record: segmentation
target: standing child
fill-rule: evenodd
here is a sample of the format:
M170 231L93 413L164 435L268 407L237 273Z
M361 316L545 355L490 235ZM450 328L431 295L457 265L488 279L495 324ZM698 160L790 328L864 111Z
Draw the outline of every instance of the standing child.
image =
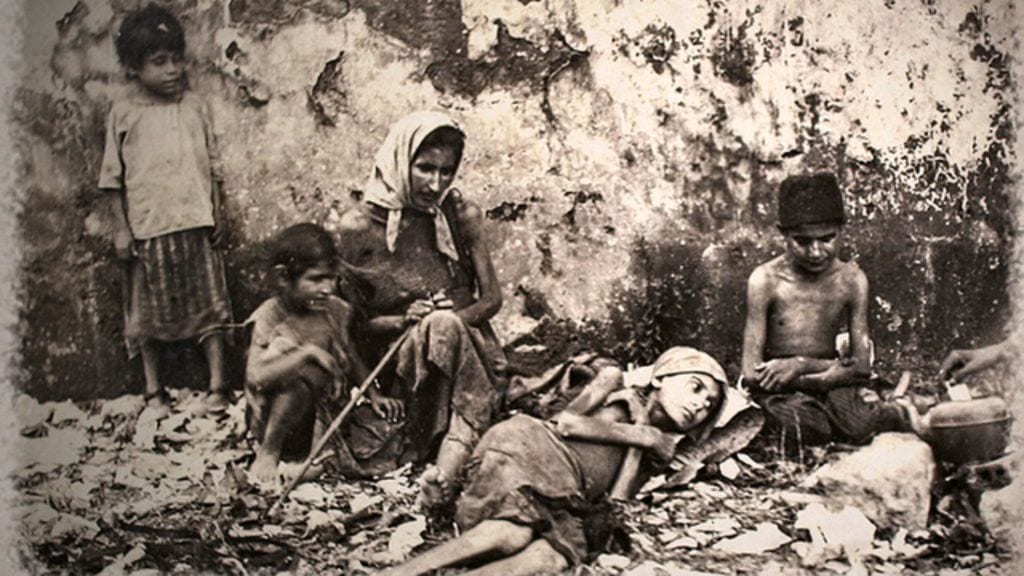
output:
M823 444L836 439L862 444L881 431L909 431L916 412L896 403L877 401L877 396L864 389L871 374L868 322L868 279L856 263L836 259L844 223L843 201L835 176L828 172L814 175L789 177L780 185L778 205L779 229L785 239L785 253L757 267L749 277L742 366L744 382L757 390L754 398L767 412L766 429L780 433L789 448L802 444ZM849 329L849 352L840 357L836 350L837 333Z
M221 255L215 250L223 236L220 214L220 183L209 116L203 104L188 91L184 62L185 35L179 21L165 9L152 5L126 15L115 41L117 53L133 84L127 97L115 103L108 118L105 149L98 186L109 193L114 229L115 252L128 269L125 336L132 354L141 347L148 405L166 413L170 400L159 378L159 342L199 339L210 369L210 391L205 403L216 411L230 404L230 392L224 379L223 338L220 329L232 320Z
M368 374L353 348L350 332L352 310L349 304L334 295L338 279L338 251L329 233L319 226L307 223L293 226L281 232L272 244L269 262L271 281L277 294L259 306L246 323L253 326L247 361L245 390L250 428L259 445L250 472L255 480L272 486L278 482L277 468L281 459L302 460L309 454L317 418L325 428L335 416L325 400L345 403L350 385L359 385ZM384 396L373 386L366 391L374 412L386 421L394 422L403 419L404 408L401 402ZM345 442L332 444L346 464L354 464Z

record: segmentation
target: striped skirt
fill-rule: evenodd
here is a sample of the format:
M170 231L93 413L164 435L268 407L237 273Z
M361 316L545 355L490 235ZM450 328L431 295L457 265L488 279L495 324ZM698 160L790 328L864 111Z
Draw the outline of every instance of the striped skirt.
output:
M125 335L131 355L137 350L139 341L145 339L173 341L204 337L212 331L223 328L232 321L231 309L226 284L223 262L219 254L209 243L210 228L194 228L136 242L136 259L131 262L130 290L125 307L126 326Z

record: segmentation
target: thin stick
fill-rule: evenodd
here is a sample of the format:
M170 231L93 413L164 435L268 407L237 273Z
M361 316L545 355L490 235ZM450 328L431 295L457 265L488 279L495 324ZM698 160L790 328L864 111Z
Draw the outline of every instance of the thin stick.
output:
M333 421L314 447L305 461L301 469L289 482L273 506L264 513L260 518L268 516L275 512L290 492L298 483L349 413L393 356L415 327L414 325L406 329L400 337L394 341L383 357L352 396L341 412Z

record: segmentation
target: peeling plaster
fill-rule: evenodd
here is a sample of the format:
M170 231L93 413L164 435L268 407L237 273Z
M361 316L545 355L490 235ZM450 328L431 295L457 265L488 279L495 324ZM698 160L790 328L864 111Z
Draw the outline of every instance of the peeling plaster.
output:
M1009 0L944 3L893 2L870 11L851 2L659 0L462 0L205 0L183 3L191 87L210 102L226 169L226 207L230 225L229 280L237 316L244 317L264 295L256 265L261 243L287 224L310 219L332 227L362 189L374 153L392 121L414 108L441 108L458 117L469 137L456 185L485 209L506 304L495 324L541 359L553 359L566 349L594 345L628 360L646 360L662 346L679 342L707 347L736 370L745 278L755 265L782 250L774 228L775 190L786 174L833 168L844 186L850 218L847 249L873 281L872 320L884 369L932 364L948 345L981 342L1002 328L1007 296L1014 99L1011 70L1017 12ZM126 364L119 346L119 296L95 183L106 110L125 88L110 38L130 2L119 0L29 2L25 74L14 111L28 197L22 221L26 282L25 387L47 397L110 395L140 385L139 370ZM109 374L127 374L130 382L111 381Z

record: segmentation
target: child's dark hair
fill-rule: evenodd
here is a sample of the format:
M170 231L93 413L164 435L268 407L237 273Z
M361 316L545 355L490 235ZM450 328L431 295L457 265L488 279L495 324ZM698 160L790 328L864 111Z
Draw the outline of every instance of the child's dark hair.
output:
M278 266L282 266L288 279L292 281L301 276L305 271L322 263L327 263L332 266L337 264L339 255L335 242L330 233L320 226L312 223L303 223L289 227L278 234L270 244L268 262L269 266L272 270Z
M129 13L122 22L115 40L115 47L120 62L129 69L138 70L149 55L159 50L166 50L178 54L184 54L185 38L183 29L177 18L167 10L154 4L148 4L146 7Z
M464 133L456 128L449 126L443 126L431 132L421 143L413 156L414 159L421 151L433 148L451 148L455 153L457 163L461 161L461 157L464 149L465 139Z

